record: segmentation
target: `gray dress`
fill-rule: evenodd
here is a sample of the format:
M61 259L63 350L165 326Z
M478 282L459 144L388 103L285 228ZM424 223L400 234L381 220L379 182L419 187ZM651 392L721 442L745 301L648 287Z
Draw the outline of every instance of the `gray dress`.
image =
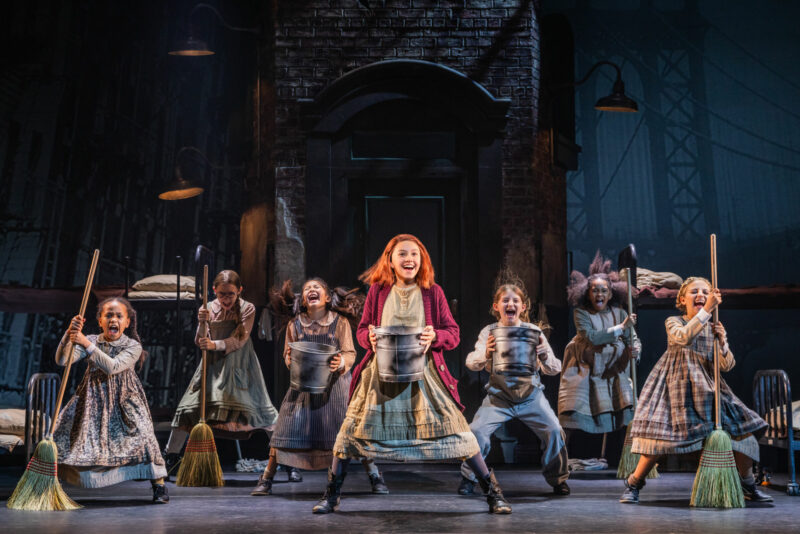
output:
M153 429L152 419L142 385L134 369L142 350L138 342L123 335L118 341L108 342L101 336L91 335L87 338L97 347L88 357L89 365L75 394L68 402L59 415L54 437L58 450L58 470L60 478L71 484L89 488L97 488L135 479L156 479L167 476L166 470ZM56 355L57 363L65 365L71 345L63 339ZM87 351L79 345L75 351L74 362L88 356Z
M211 340L223 340L225 350L207 352L206 399L206 423L214 429L216 436L237 439L247 439L253 431L260 429L271 432L278 414L269 397L259 363L250 337L255 311L254 305L240 298L241 317L245 332L242 336L235 336L236 323L234 313L223 309L216 299L208 305L211 319L208 325L201 323L198 327L197 339L203 336L207 328ZM199 422L202 367L201 361L176 410L171 426L189 431Z

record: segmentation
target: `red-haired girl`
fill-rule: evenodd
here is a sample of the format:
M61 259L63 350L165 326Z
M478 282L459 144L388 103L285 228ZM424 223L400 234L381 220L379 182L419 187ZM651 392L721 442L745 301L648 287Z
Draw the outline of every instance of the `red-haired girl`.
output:
M271 431L278 414L269 397L259 363L250 336L255 316L255 306L241 298L242 285L238 274L231 270L223 270L215 278L212 284L216 298L198 312L199 323L194 341L199 348L207 350L206 420L216 433L236 438L246 437L255 430ZM172 431L165 450L169 468L176 463L177 457L193 426L198 423L200 412L200 386L202 370L200 364L179 404L172 422Z
M351 400L333 449L334 459L328 474L328 484L324 495L313 509L314 513L328 513L338 509L342 485L350 458L362 457L398 461L431 461L449 459L467 459L484 490L492 513L511 513L511 508L505 500L492 472L487 469L477 442L461 412L456 381L449 373L443 355L444 350L453 350L459 343L459 329L450 312L443 290L434 281L434 270L427 251L418 238L408 234L402 234L392 238L375 264L361 275L361 280L370 285L362 317L357 330L358 343L367 350L365 358L355 367L350 390ZM424 327L420 343L426 348L427 358L423 379L409 383L380 382L375 354L377 337L373 330L377 326Z
M73 344L77 347L73 354L73 362L87 357L89 365L75 394L60 413L54 436L59 454L58 462L59 476L69 483L88 488L99 488L129 480L151 480L154 503L165 504L170 500L163 480L167 473L153 429L152 419L142 385L135 371L136 364L146 358L136 328L136 314L127 299L116 297L99 302L97 318L102 334L85 336L81 331L85 320L79 316L74 317L57 350L56 363L66 366ZM123 333L129 328L130 338Z

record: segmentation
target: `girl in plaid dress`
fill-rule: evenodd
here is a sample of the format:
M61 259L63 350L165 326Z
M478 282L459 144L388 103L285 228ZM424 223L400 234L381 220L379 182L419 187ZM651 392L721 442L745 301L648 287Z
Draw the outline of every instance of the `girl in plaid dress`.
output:
M713 312L722 301L721 294L705 278L689 277L681 286L676 299L676 306L684 315L667 318L665 324L668 337L668 347L649 375L642 391L633 421L631 435L633 439L632 452L641 455L637 468L625 482L626 489L619 502L637 504L639 491L645 484L645 477L661 455L688 453L701 450L705 439L715 428L714 410L713 343L715 336L720 347L720 371L730 371L736 363L728 345L725 330L721 322L709 322ZM725 382L720 383L720 415L723 429L731 435L734 454L746 500L773 501L770 497L756 488L752 469L753 461L759 460L759 447L756 437L766 429L766 422L737 398Z

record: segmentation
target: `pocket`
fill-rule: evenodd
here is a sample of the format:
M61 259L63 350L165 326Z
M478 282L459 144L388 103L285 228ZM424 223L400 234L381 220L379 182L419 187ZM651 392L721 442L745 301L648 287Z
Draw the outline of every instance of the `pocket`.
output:
M249 389L249 378L248 374L245 369L237 368L234 371L234 383L236 388L239 389L245 390Z

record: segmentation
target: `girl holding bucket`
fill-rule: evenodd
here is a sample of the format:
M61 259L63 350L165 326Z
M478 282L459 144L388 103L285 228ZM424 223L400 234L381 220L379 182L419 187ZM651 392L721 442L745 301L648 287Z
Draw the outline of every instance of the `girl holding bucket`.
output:
M561 370L561 363L555 356L546 338L539 327L529 322L528 312L530 303L521 280L505 271L498 279L498 284L493 298L492 313L498 321L483 328L478 337L474 350L467 356L466 365L472 371L486 370L492 374L485 387L487 394L472 421L470 428L478 440L484 459L489 452L491 436L498 427L507 421L517 418L529 427L539 438L543 452L542 461L543 475L556 495L569 495L570 489L566 482L569 476L568 463L564 433L555 414L544 395L539 372L549 375L557 375ZM498 327L520 327L530 329L538 334L539 342L535 349L538 370L526 371L518 376L509 376L492 371L493 356L496 351L496 340L492 330ZM472 494L476 481L473 471L466 462L461 465L462 480L457 493L464 495Z
M255 306L241 298L242 285L238 274L231 270L223 270L214 279L212 284L216 298L198 312L198 325L195 340L197 346L208 351L207 374L206 422L213 428L216 434L235 439L245 439L256 430L271 431L278 414L269 397L259 363L250 336L255 316ZM200 412L200 387L202 368L200 364L179 404L172 422L172 430L166 446L165 456L170 469L174 466L190 430L198 423Z
M328 485L322 498L313 509L313 513L329 513L338 509L342 485L350 458L364 457L397 461L431 461L460 458L467 459L485 492L491 513L511 513L511 507L506 501L493 473L486 467L477 442L461 412L456 381L448 372L442 352L456 348L459 342L459 328L451 314L443 291L434 281L434 271L427 251L418 238L408 234L399 234L389 241L379 259L359 278L370 286L357 334L358 343L367 350L366 356L354 369L348 409L334 446L334 458L328 474ZM376 352L385 338L378 327L409 328L418 337L422 350L421 367L410 378L389 375L386 367L379 368Z
M735 366L735 359L728 346L725 330L721 322L710 321L714 310L723 302L719 289L712 289L710 281L700 277L689 277L682 284L676 298L676 307L684 314L667 318L665 324L668 340L667 350L654 366L643 387L631 429L632 452L641 455L635 471L624 482L626 488L619 502L635 504L639 502L639 491L645 484L646 477L661 455L687 453L701 450L704 440L714 429L713 341L716 336L720 346L720 371L729 371ZM726 383L720 377L720 414L723 428L730 434L736 466L739 472L745 500L771 503L772 497L761 491L755 483L752 466L759 458L759 446L756 436L762 435L768 424L735 396Z
M125 298L113 297L99 303L97 317L102 334L85 336L81 331L85 320L79 315L74 317L57 350L56 361L59 365L67 365L73 344L77 346L72 362L87 358L89 362L85 375L75 394L60 413L54 436L59 454L58 463L59 476L68 483L88 488L99 488L129 480L151 479L154 503L164 504L170 501L164 481L167 473L153 429L152 419L141 383L135 371L136 362L142 362L147 355L142 348L136 328L136 313ZM130 338L123 333L129 328Z
M629 316L618 304L625 301L627 286L611 268L610 260L604 260L598 251L590 266L588 278L574 270L568 290L568 299L574 307L574 320L577 333L565 349L558 401L559 422L568 431L576 429L589 433L602 434L625 428L633 417L633 394L629 369L630 359L638 359L642 348L634 329L636 314Z
M286 330L284 356L287 367L292 366L292 345L296 342L314 343L333 350L329 363L329 371L324 386L310 388L293 382L282 402L278 419L272 438L268 464L251 494L259 496L272 494L272 483L278 464L288 465L296 474L295 479L300 479L298 469L316 470L330 467L332 460L332 450L337 432L345 416L351 379L350 371L356 356L349 320L358 320L363 304L363 294L337 287L332 291L322 278L311 278L305 282L299 295L293 294L291 279L285 282L280 290L273 289L270 296L270 309L275 316L286 321ZM388 489L373 460L364 459L363 463L371 481L373 493L386 494Z

